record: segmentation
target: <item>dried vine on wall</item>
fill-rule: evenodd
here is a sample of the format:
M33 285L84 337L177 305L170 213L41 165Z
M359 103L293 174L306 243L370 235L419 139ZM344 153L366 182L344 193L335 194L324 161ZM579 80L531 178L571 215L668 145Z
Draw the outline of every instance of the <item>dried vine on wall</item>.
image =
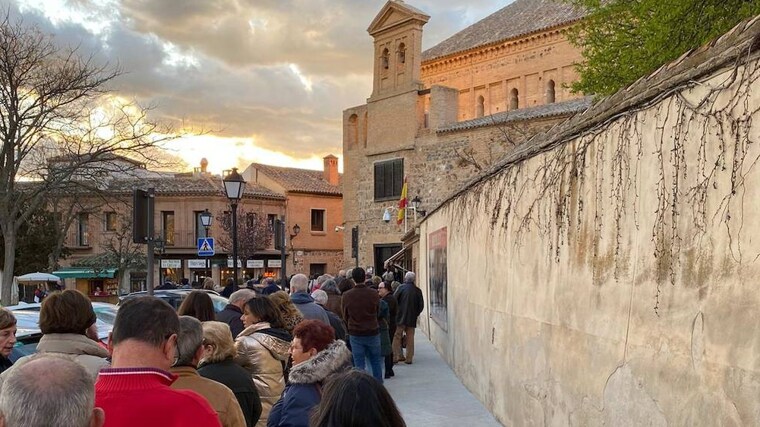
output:
M630 217L636 231L640 229L641 215L652 215L651 239L656 267L655 313L659 313L662 283L677 284L681 250L685 244L706 235L710 227L720 224L728 237L730 254L737 263L742 263L741 245L736 239L743 227L743 196L746 177L760 161L760 154L750 150L759 133L751 127L759 109L752 107L751 89L760 77L759 61L756 57L746 56L736 61L724 81L688 82L667 91L648 103L626 111L568 141L559 141L550 149L531 159L532 168L529 173L525 159L506 166L495 175L474 185L463 197L456 198L447 208L459 212L474 208L489 213L491 230L500 238L510 237L518 249L529 232L536 230L546 236L553 261L559 262L563 248L571 241L570 232L580 234L588 202L585 196L593 195L593 258L599 257L601 235L610 227L614 233L614 279L618 279L628 263L623 251L626 244L623 226ZM644 192L655 194L656 208L653 212L639 212L639 200ZM643 171L656 175L654 188L641 188ZM460 214L456 225L472 233L472 219ZM652 164L641 165L647 155L654 157ZM717 207L710 212L709 202L718 199ZM694 223L688 227L678 227L687 219ZM691 230L689 236L682 235L684 229ZM649 148L653 142L654 152L644 152ZM646 123L647 116L653 118L654 123ZM608 214L614 220L605 224ZM696 157L687 156L694 149Z

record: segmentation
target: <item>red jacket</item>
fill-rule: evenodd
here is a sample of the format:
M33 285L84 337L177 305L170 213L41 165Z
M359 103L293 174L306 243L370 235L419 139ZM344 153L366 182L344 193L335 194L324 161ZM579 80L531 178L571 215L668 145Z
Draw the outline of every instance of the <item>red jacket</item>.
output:
M220 426L219 418L206 400L196 393L188 390L174 390L169 387L177 377L169 372L152 368L107 368L100 371L95 387L96 394L95 406L103 409L105 413L105 427L137 426L146 427L177 427L181 426L216 427Z

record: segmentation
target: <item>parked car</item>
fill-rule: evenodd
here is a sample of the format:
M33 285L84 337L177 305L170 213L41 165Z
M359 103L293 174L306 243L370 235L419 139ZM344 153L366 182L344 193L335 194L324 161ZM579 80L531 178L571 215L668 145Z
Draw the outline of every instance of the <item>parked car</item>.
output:
M228 299L221 296L216 291L201 289L167 289L163 290L154 290L154 296L162 299L170 304L176 310L178 309L182 302L191 291L199 291L207 293L211 298L214 308L215 313L222 311L228 303ZM136 297L147 296L147 292L142 291L140 292L134 292L119 298L119 304L122 304L123 302Z

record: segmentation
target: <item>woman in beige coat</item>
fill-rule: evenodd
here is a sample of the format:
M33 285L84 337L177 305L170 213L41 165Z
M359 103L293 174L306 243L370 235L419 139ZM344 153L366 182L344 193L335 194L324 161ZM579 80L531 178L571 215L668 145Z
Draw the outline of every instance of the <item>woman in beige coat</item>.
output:
M244 308L244 313L241 318L245 328L236 339L236 344L241 363L252 376L261 400L262 408L261 417L256 426L266 426L269 413L272 407L279 399L285 386L284 369L288 359L291 335L282 328L282 321L279 312L268 297L249 299Z
M78 290L69 289L61 292L54 292L48 295L43 301L40 308L39 325L43 335L37 346L37 353L52 353L62 354L72 358L84 366L91 375L96 378L100 369L111 366L107 360L108 352L95 341L87 336L87 330L95 324L97 319L89 299ZM17 360L16 365L24 364L30 356Z

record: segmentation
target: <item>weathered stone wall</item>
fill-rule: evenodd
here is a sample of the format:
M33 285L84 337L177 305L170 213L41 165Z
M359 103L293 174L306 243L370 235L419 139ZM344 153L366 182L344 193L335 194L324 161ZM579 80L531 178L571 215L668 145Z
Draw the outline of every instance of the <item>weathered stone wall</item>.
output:
M504 126L492 126L456 132L437 133L431 129L421 129L406 149L385 152L372 150L359 143L344 142L344 156L345 168L343 184L344 217L346 221L344 232L344 247L345 265L353 266L355 262L351 257L351 226L360 225L360 265L365 267L374 264L373 244L399 244L404 233L404 226L396 223L395 211L391 223L382 222L384 208L398 206L398 199L374 201L374 186L373 163L396 158L404 158L404 171L407 177L410 199L417 195L422 199L422 209L429 209L437 205L483 168L487 167L515 147L506 141L505 134L519 143L524 139L523 133L530 135L546 130L562 119L552 118ZM391 139L395 128L387 126L383 137ZM413 220L410 214L408 228L414 227Z
M461 379L505 425L637 426L642 425L760 425L760 291L757 286L760 275L760 168L760 93L751 89L760 74L756 57L745 67L724 69L688 88L667 94L651 105L637 107L529 159L508 166L442 206L420 225L420 281L427 303L420 324ZM428 234L448 227L448 331L428 317Z

